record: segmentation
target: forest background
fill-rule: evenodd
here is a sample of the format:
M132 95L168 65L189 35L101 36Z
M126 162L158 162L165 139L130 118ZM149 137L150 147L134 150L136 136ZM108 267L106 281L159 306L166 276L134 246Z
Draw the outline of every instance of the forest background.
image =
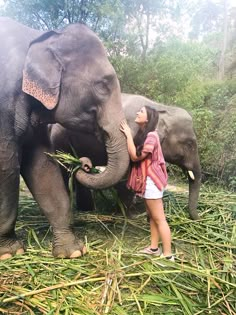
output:
M69 23L81 22L87 25L99 35L106 47L111 62L116 70L121 84L122 92L141 94L155 101L184 108L192 115L197 135L204 181L219 182L231 190L236 191L236 3L224 0L105 0L0 0L0 16L9 16L33 28L46 30L60 28Z

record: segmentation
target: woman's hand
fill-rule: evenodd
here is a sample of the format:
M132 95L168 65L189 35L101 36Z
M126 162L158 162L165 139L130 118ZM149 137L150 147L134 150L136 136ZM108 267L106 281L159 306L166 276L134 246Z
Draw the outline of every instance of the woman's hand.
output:
M120 130L125 134L126 138L131 137L132 139L132 135L131 130L126 121L127 120L123 120L120 125Z
M133 139L132 135L131 130L126 121L127 120L123 120L120 125L120 129L125 135L127 139L127 142L128 152L132 161L135 162L141 160L146 157L148 153L144 153L144 157L143 154L139 157L137 157L136 152L136 148Z

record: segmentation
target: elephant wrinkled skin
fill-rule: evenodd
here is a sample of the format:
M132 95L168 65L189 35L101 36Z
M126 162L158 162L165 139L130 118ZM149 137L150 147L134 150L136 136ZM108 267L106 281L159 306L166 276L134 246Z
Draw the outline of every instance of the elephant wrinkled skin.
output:
M59 257L78 257L86 252L83 243L76 238L72 230L72 215L68 194L59 167L45 152L53 152L49 137L47 123L58 123L70 130L95 134L103 132L108 163L105 173L93 175L81 171L77 175L78 179L85 185L92 188L104 188L119 181L124 174L129 163L129 159L125 138L119 130L120 122L125 118L122 109L119 83L115 72L108 60L104 47L98 37L84 25L79 24L69 25L61 30L44 32L31 29L7 18L0 18L0 67L1 71L0 92L0 258L7 258L24 251L23 243L17 239L15 231L19 194L19 179L21 174L35 199L51 224L53 232L53 255ZM116 163L118 159L125 166L117 168Z
M154 102L142 96L138 95L122 94L122 103L127 121L131 128L134 136L138 128L137 124L134 122L137 111L145 105L152 106L158 110L160 115L159 121L157 126L157 130L159 135L165 159L169 163L177 165L188 174L189 186L189 214L192 219L198 219L197 206L198 199L201 180L201 170L197 146L197 142L193 127L192 118L185 110L181 108L168 106ZM69 131L57 124L51 128L51 139L56 149L67 152L71 152L70 144L75 150L79 156L85 155L89 157L94 165L106 165L106 153L104 144L96 136L81 134L78 138L78 134ZM85 188L79 185L76 188L79 193L77 197L77 202L81 208L90 209L93 205L89 193ZM118 188L123 196L129 194L120 183ZM67 175L64 173L65 182L68 180Z

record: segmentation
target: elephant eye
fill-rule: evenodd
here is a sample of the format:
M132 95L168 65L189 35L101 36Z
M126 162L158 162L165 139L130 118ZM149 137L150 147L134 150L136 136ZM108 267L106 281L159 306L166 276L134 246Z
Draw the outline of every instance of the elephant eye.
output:
M96 96L97 94L101 95L105 95L104 96L110 93L110 90L109 85L107 80L102 80L95 82L94 87Z
M192 140L188 140L186 143L186 149L188 150L192 150L190 151L194 150L193 151L195 150L195 146Z

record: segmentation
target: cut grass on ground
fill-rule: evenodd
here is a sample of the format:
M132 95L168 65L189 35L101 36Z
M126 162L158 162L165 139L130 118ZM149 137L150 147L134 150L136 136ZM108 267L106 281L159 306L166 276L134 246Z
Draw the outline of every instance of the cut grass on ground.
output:
M231 194L224 191L213 191L209 188L202 189L199 206L201 220L194 222L188 219L186 212L187 196L183 194L169 193L164 197L166 211L173 235L173 246L176 256L176 263L164 261L157 257L140 256L137 251L149 243L149 230L145 214L141 214L132 219L125 218L121 215L113 215L100 212L76 213L75 218L76 231L87 244L89 251L88 255L74 260L53 259L51 255L51 232L45 217L40 215L38 208L34 201L28 197L22 197L20 204L20 213L17 224L17 232L20 237L25 239L27 246L27 254L0 262L0 314L78 314L82 315L111 314L117 315L156 314L170 315L175 314L210 314L217 315L222 314L232 315L236 313L236 275L235 271L236 229L235 223L236 213L236 195ZM116 210L112 208L110 214Z

